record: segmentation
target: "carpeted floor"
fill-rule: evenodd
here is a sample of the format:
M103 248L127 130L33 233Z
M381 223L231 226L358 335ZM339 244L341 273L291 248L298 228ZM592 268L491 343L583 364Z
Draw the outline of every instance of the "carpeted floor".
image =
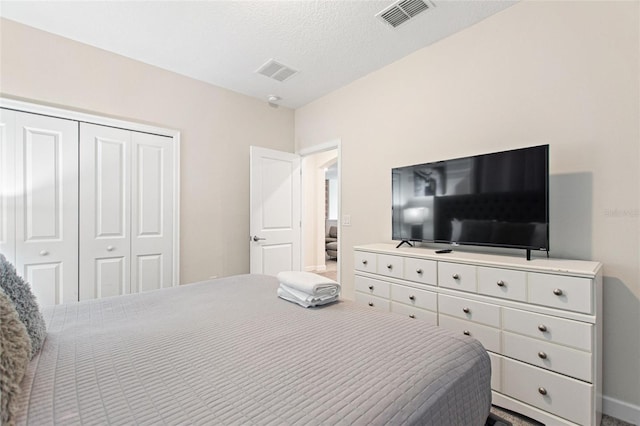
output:
M506 410L492 405L491 412L494 418L496 416L503 421L507 422L502 424L494 423L496 426L502 426L510 424L514 426L539 426L543 424L532 419L511 411ZM612 417L604 415L602 419L601 426L634 426L634 425ZM492 426L489 422L486 426Z

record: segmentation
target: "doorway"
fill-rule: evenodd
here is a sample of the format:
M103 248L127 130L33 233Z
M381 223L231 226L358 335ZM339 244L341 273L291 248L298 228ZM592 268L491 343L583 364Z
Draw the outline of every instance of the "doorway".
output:
M339 282L340 234L339 218L340 213L339 178L339 147L334 144L329 149L325 148L310 152L302 156L301 166L302 170L302 224L303 270L316 273L335 280Z

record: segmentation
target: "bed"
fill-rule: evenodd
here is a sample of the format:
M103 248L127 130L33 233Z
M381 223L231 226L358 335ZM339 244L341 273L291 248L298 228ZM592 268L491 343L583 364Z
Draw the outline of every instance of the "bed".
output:
M45 343L30 362L21 383L16 424L249 424L274 425L393 424L484 425L491 405L490 364L487 353L478 341L409 318L371 310L347 300L309 310L276 297L277 279L259 275L243 275L137 294L43 308L47 331Z

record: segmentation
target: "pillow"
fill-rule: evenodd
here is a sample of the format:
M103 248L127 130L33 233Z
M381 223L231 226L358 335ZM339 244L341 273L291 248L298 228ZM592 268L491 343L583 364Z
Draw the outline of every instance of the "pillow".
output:
M22 278L18 276L13 265L7 261L4 255L0 254L0 288L12 302L18 314L20 319L26 327L31 343L30 359L39 351L44 341L46 334L46 325L35 298L29 286Z
M29 362L31 350L31 342L25 326L22 322L12 302L4 292L0 289L0 424L7 425L14 424L18 408L17 401L21 389L20 385Z

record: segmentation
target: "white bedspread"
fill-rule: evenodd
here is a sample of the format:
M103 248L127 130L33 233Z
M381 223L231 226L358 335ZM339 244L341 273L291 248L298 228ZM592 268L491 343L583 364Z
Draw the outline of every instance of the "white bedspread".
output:
M402 316L376 312L344 300L319 308L303 309L276 296L278 281L272 277L245 275L140 294L55 306L44 310L49 332L41 352L31 363L25 378L18 424L116 424L228 424L301 425L364 424L483 425L490 408L490 365L488 355L478 341Z

